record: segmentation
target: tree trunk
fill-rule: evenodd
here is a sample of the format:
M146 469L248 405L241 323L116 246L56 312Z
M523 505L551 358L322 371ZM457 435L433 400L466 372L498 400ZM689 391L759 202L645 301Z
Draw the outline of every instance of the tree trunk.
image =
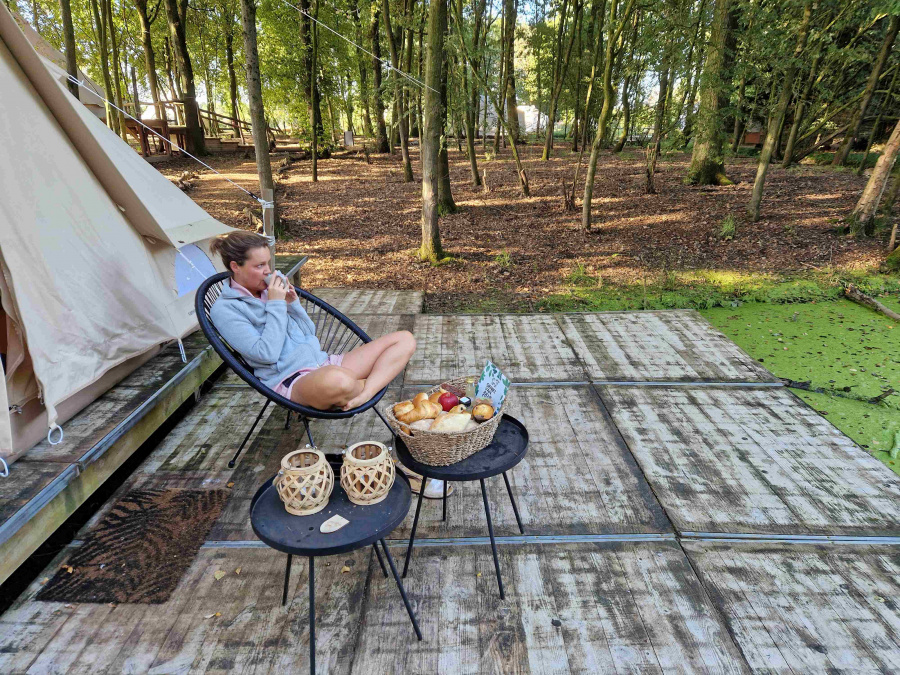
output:
M421 143L422 185L422 240L418 255L421 260L436 262L444 256L440 240L438 203L439 161L441 126L441 87L445 29L447 22L447 11L446 0L430 0L428 14L428 39L426 49L423 124Z
M746 76L742 76L738 96L738 102L735 114L733 130L733 135L731 145L731 151L734 155L738 149L745 125L744 111L746 84Z
M619 140L611 151L618 153L622 151L627 141L630 122L631 107L628 97L628 90L631 79L631 75L627 75L623 84L622 97L623 112L622 129L622 133Z
M900 148L900 121L898 121L886 146L876 165L858 202L848 219L849 229L854 235L863 232L870 237L874 233L874 217L889 179Z
M318 88L317 84L318 74L317 64L318 48L318 24L312 21L309 28L311 41L311 48L309 52L309 88L311 120L311 182L317 182L318 142L320 134L321 120L321 112L318 99ZM318 0L314 0L313 16L317 19L319 4Z
M100 4L103 8L102 13L98 5L98 0L90 0L94 30L100 52L100 60L105 92L105 96L107 100L114 97L111 76L110 77L105 4L105 0L100 0ZM106 102L106 122L109 127L118 134L118 117L114 112L112 107Z
M548 126L541 160L545 161L549 160L553 137L553 127L556 117L559 98L568 69L572 51L576 36L579 32L579 23L578 18L581 14L582 4L580 0L575 2L570 35L567 46L564 43L563 38L566 25L566 12L568 8L568 0L563 0L560 10L559 23L556 36L556 45L553 75L553 82L550 94L548 113Z
M472 179L473 187L481 187L482 183L478 168L475 145L477 130L479 97L474 75L470 78L468 73L474 70L476 63L464 66L463 72L467 101L465 116L466 134L466 145ZM486 0L476 0L474 8L473 27L473 43L476 53L481 52L482 32L486 7ZM458 0L457 9L458 13L462 13L461 4L463 0Z
M755 181L750 203L747 210L748 217L753 222L758 221L765 179L778 137L792 94L793 82L797 73L799 60L806 46L812 10L811 3L807 2L805 6L793 60L786 69L781 93L776 108L769 120L765 141L761 152Z
M200 155L206 154L204 133L199 118L199 109L196 98L193 69L187 46L186 35L186 27L176 0L165 0L170 30L173 46L177 60L183 94L183 101L188 151Z
M180 88L173 75L173 59L170 46L170 41L167 35L165 42L165 60L167 79L170 95L170 99L175 100L180 100L182 96ZM175 124L183 124L183 116L181 108L175 105Z
M609 0L610 7L609 11L608 28L610 34L607 42L603 76L603 102L597 124L597 130L591 148L591 154L587 170L582 208L582 229L589 232L591 225L591 211L593 187L600 150L604 138L615 101L615 91L612 84L613 63L616 55L615 46L626 24L629 20L633 9L634 0L627 0L621 19L617 24L616 16L619 0Z
M266 127L265 114L261 88L257 42L256 17L256 0L241 0L246 83L249 101L250 117L261 193L274 189ZM273 266L275 259L275 243L269 242ZM273 237L275 233L265 233ZM277 210L275 219L277 223Z
M226 27L225 32L226 60L229 83L229 98L231 113L233 120L232 124L234 132L235 138L241 138L241 131L239 122L238 91L238 87L234 63L233 38L233 32Z
M108 36L111 49L112 62L111 66L115 91L115 101L117 109L115 113L118 120L118 132L121 138L127 143L128 138L125 117L123 110L125 109L122 82L122 78L120 74L120 63L117 37L115 24L113 18L111 0L100 0L105 6Z
M729 0L715 0L710 42L707 50L700 95L701 100L696 122L696 137L686 181L694 185L729 185L733 183L725 175L724 160L725 131L722 111L727 107L729 83L727 62L734 56L727 53Z
M881 123L885 112L893 102L893 94L900 68L895 67L893 76L887 92L882 100L877 117L872 127L862 159L856 172L858 176L862 176L865 169L872 146L877 138L881 131Z
M373 130L370 107L370 95L368 83L368 67L364 53L360 47L356 47L357 66L359 73L360 97L363 107L363 130L365 135L370 138L375 135ZM356 44L363 44L363 31L358 0L351 1L351 7L356 29Z
M380 9L376 2L373 6L370 27L370 37L373 56L371 60L373 71L373 99L377 130L375 144L375 151L379 153L388 153L390 149L384 117L384 106L382 98L382 71L380 37Z
M441 72L440 101L441 126L440 131L441 141L439 150L438 185L438 207L441 215L455 213L457 209L452 193L450 178L446 128L447 128L448 99L447 78L448 70L446 61L448 53L444 49L444 59ZM446 36L448 25L445 7L444 13L443 26L446 42ZM440 0L445 3L449 0Z
M505 74L507 117L511 143L518 143L520 139L520 132L517 111L517 99L516 94L514 57L515 53L515 29L517 21L517 7L516 0L503 0L505 20L504 29L504 52L506 61Z
M868 107L885 64L889 56L900 27L900 15L894 15L890 17L890 21L887 31L867 82L860 105L841 144L832 161L832 166L839 166L844 163L865 116Z
M78 80L77 55L71 11L70 0L59 0L60 4L61 14L65 44L66 69L68 74ZM71 93L77 100L79 97L79 86L72 81L68 81L67 85Z
M393 69L391 78L394 95L394 109L398 117L398 122L401 150L404 172L404 182L413 182L413 174L409 152L409 144L408 125L404 99L404 88L400 80L399 71L401 64L400 60L402 44L398 44L398 37L393 31L390 13L390 0L383 0L383 8L386 34L388 39ZM402 40L402 30L400 36Z
M141 36L146 70L147 70L150 93L157 119L161 119L165 116L162 107L159 103L160 99L154 48L152 42L151 28L160 6L158 3L152 18L148 15L147 0L135 0L134 4L137 9L141 30Z

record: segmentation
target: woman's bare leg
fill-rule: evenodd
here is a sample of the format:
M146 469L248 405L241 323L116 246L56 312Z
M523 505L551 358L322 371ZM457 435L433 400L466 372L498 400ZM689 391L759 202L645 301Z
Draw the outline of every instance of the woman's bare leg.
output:
M369 400L379 391L388 384L405 368L416 348L415 337L409 331L400 331L386 335L361 346L344 355L342 367L352 372L358 380L363 381L361 391L347 402L343 409L348 410L358 406Z
M363 384L351 370L338 366L323 366L295 381L291 390L291 400L306 406L322 410L328 410L336 407L344 408L350 400L359 395L363 389Z

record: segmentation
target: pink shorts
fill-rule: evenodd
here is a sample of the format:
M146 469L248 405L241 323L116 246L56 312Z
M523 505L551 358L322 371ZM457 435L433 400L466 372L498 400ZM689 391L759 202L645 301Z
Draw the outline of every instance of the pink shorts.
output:
M329 355L326 361L319 366L301 369L285 378L274 390L274 392L286 398L290 399L293 386L296 381L321 367L328 366L341 366L344 357L343 353L334 355Z

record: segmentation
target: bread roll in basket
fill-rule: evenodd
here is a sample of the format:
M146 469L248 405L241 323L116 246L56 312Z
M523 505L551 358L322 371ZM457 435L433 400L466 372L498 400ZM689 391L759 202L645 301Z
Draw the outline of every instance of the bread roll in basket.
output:
M496 410L492 418L474 427L468 424L468 430L452 432L434 431L417 426L417 422L401 423L394 414L392 405L388 405L384 410L385 417L396 435L403 441L413 458L422 463L432 466L445 466L453 464L469 457L490 444L498 427L502 415L500 410ZM467 382L466 378L458 378L442 383L464 392ZM429 396L439 391L440 386L436 386L426 392Z

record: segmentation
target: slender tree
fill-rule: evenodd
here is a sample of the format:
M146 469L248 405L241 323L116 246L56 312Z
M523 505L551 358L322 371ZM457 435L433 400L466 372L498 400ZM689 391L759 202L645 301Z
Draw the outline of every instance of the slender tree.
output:
M402 159L404 170L404 182L413 182L413 175L409 151L408 118L404 98L404 88L400 79L401 55L402 44L399 44L402 33L395 35L392 26L390 10L390 0L383 0L384 26L390 50L392 67L392 73L391 82L394 94L394 108L397 114Z
M373 70L373 105L377 131L376 136L375 151L379 153L386 153L390 151L390 147L384 117L384 106L382 98L382 70L380 36L380 14L381 10L376 1L371 8L370 37L373 56L371 62Z
M855 113L849 128L841 144L832 161L832 166L839 166L844 163L850 151L853 142L860 128L880 77L892 48L900 26L900 15L895 14L890 17L889 25L866 85L859 107Z
M848 225L851 233L856 234L862 232L870 236L874 233L874 218L884 192L887 186L900 149L900 121L898 121L887 144L874 169L860 198L848 219Z
M250 118L253 135L260 189L264 191L272 190L274 200L274 183L272 174L268 143L258 55L256 20L256 0L241 0L241 12L243 35L246 83L249 100ZM275 250L274 243L270 243L270 251L274 262Z
M517 103L514 56L515 52L515 32L517 20L517 9L516 0L503 0L503 8L505 21L504 26L504 51L505 65L504 69L508 125L510 134L509 138L511 143L517 143L520 139L520 131L518 117L518 108Z
M769 167L792 94L794 80L798 71L800 58L806 47L812 13L812 2L806 2L792 59L786 68L778 101L769 119L766 136L760 156L754 185L750 203L747 210L748 218L755 223L759 218L760 207L766 175Z
M77 55L71 11L70 0L59 0L65 45L66 70L69 76L78 79ZM67 85L71 93L77 100L79 97L79 86L70 80Z
M439 166L439 151L441 140L441 86L445 31L447 23L447 7L446 0L430 0L428 15L428 38L426 46L424 107L423 112L423 128L421 142L422 186L422 239L418 258L435 263L443 257L439 227L438 194Z
M179 8L179 0L165 0L171 40L176 55L181 83L188 149L191 153L202 155L206 154L205 137L199 117L199 107L196 99L195 84L192 64L187 44L187 37L184 16L187 6L187 0L183 0L184 6Z
M555 55L553 70L553 79L548 106L548 125L545 137L544 147L541 159L545 161L549 159L553 138L553 127L556 120L559 99L568 70L572 51L576 36L579 32L579 18L582 12L582 0L575 0L573 7L573 15L568 40L563 40L567 23L568 0L562 0L555 44ZM573 133L577 138L577 130Z
M621 15L617 16L620 5L620 0L608 0L609 8L608 28L609 34L606 46L606 51L604 63L602 87L603 91L603 102L597 123L597 130L591 148L591 154L587 170L582 207L582 227L585 231L589 231L591 227L591 211L593 190L597 164L602 143L605 136L615 100L615 91L612 78L614 62L616 58L616 46L626 26L629 22L634 6L634 0L625 0Z

